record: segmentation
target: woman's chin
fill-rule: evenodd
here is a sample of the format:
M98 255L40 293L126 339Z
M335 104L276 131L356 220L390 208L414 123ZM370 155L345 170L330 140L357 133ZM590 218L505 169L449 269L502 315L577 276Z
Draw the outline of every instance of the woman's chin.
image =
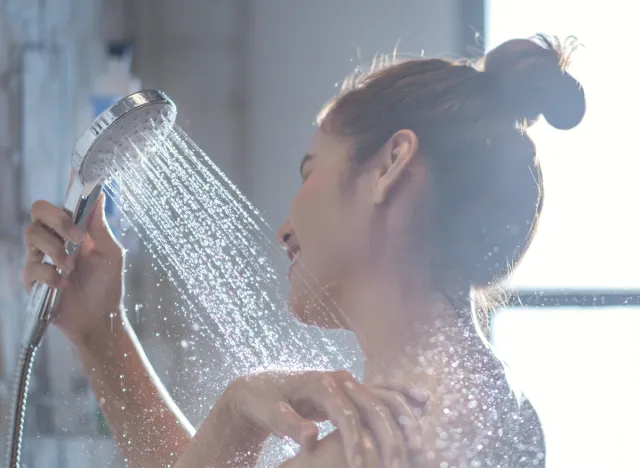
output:
M306 325L329 329L339 329L346 328L343 315L338 309L332 298L328 297L317 298L313 295L296 293L293 287L289 299L289 311L297 320Z

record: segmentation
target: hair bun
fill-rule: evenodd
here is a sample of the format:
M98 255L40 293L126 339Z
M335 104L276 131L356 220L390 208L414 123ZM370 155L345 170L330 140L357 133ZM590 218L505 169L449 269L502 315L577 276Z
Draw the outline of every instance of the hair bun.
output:
M570 51L560 45L558 41L539 35L532 39L517 39L508 41L488 53L485 58L484 69L486 76L490 78L494 89L500 94L505 110L517 119L533 122L542 114L550 125L558 129L570 129L580 124L586 109L584 90L577 80L565 71Z

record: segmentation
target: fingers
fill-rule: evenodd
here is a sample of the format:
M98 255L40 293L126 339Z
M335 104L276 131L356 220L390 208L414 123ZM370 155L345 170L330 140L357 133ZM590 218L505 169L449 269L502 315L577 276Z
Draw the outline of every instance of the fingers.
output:
M421 430L418 419L404 397L399 393L394 391L382 389L370 389L371 393L380 401L387 406L402 429L408 442L408 448L414 451L421 451L422 445Z
M53 288L65 288L68 284L68 280L62 277L53 265L32 262L26 265L23 271L23 285L26 291L28 292L35 282L43 283Z
M374 396L388 407L396 420L403 426L417 425L418 421L406 399L400 394L391 390L372 388L370 391Z
M82 239L82 233L73 223L70 217L62 210L47 202L42 201L32 204L32 222L27 225L24 232L24 241L27 251L27 259L22 272L22 285L28 293L35 281L44 283L55 288L65 287L66 283L52 265L42 265L43 256L47 255L51 258L55 266L67 273L73 270L75 266L74 260L67 254L64 244L64 239L74 242Z
M73 222L70 216L58 207L46 201L37 201L32 206L31 214L33 222L38 222L54 231L59 236L65 240L68 240L76 244L81 243L84 238L84 234Z
M413 451L419 452L423 450L422 430L421 426L416 415L421 416L425 410L425 406L431 397L430 392L425 388L416 387L399 380L392 379L384 381L381 380L376 382L376 387L371 390L376 396L388 406L403 428L409 449ZM411 411L411 415L407 414L407 410Z
M425 389L413 386L399 380L392 379L384 382L380 381L376 382L376 386L394 391L410 398L417 403L423 405L431 398L429 391Z
M74 265L74 261L67 253L63 241L39 222L29 224L25 230L25 242L29 251L29 262L41 262L43 254L49 255L57 267L67 272L73 271Z
M312 449L318 439L318 428L314 423L302 417L286 400L278 387L279 381L274 388L274 379L282 380L277 376L265 374L243 377L235 380L228 388L227 392L222 396L229 395L235 403L231 406L240 415L235 418L247 426L249 431L257 430L265 433L265 437L271 433L281 438L288 437L307 449Z
M322 386L324 392L315 394L318 396L324 395L324 406L326 414L331 421L340 431L347 454L347 457L352 468L362 468L364 461L364 429L356 406L344 392L345 391L337 386L342 383L330 377L330 375L325 375L323 379Z
M346 392L355 403L360 413L366 415L366 420L378 443L386 467L393 468L409 467L408 455L404 441L404 433L389 407L380 400L364 386L347 380L344 384ZM395 406L407 417L407 412L412 416L409 408L402 408L398 401L394 401Z
M302 375L301 384L296 387L291 399L295 402L311 401L318 408L323 409L327 417L338 429L343 443L350 468L362 468L364 461L364 431L357 408L344 391L343 386L345 379L354 379L351 375L345 372L335 372L331 373L321 372L315 372Z
M273 433L279 437L289 437L304 448L309 449L313 448L318 440L318 428L313 422L306 420L297 413L288 403L281 400L274 409L274 413L271 418L273 422L270 426L273 427Z
M374 439L386 468L409 468L408 444L422 449L419 442L420 426L412 408L413 400L404 394L407 389L397 382L391 385L403 392L388 388L369 388L358 383L349 372L337 372L307 372L295 375L267 375L261 379L253 378L246 381L246 388L237 388L233 393L237 399L242 395L237 405L248 420L254 421L262 430L289 437L305 448L314 448L317 441L318 429L310 419L318 420L329 419L337 428L350 468L363 468L369 446ZM423 393L412 391L416 399L424 400Z
M322 408L327 417L339 430L350 466L355 467L362 466L365 452L365 423L375 436L385 465L390 468L409 467L408 453L403 430L394 413L383 401L379 399L366 387L358 383L349 372L333 372L331 373L316 373L311 380L308 375L294 396L303 400L308 399L318 408ZM402 396L390 391L380 394L392 404L398 414L417 422L408 404L402 401ZM301 404L294 404L297 410Z
M73 270L75 265L73 260L67 253L64 246L64 241L67 240L76 244L82 242L84 236L82 232L72 221L69 215L59 208L46 201L38 201L33 204L31 212L32 222L27 225L24 232L24 242L27 249L27 260L22 272L22 281L24 289L28 292L35 281L42 282L52 287L64 287L66 283L51 265L41 265L43 258L46 254L51 258L55 266L67 273Z
M121 247L113 235L106 218L105 209L105 194L101 193L98 198L94 207L87 220L87 232L97 245L99 245L110 252L117 250L121 250Z

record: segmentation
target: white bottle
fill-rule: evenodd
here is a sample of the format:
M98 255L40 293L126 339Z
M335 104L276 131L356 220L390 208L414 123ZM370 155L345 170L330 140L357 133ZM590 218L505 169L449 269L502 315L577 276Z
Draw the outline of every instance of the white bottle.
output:
M121 42L110 42L106 50L106 62L104 71L95 81L91 100L94 111L94 118L113 105L119 100L141 89L141 81L131 73L131 65L133 49L131 43ZM135 236L129 236L126 240L121 238L122 230L129 228L122 220L111 198L107 196L107 202L105 208L106 214L111 228L127 250L132 250L136 248L137 244ZM110 194L114 197L119 205L118 193L112 193L116 190L110 190Z
M108 44L106 55L106 63L104 72L99 75L94 84L93 100L96 113L95 117L105 110L118 100L140 90L140 80L131 74L132 47L129 43L113 42ZM104 108L100 108L99 103L104 104Z

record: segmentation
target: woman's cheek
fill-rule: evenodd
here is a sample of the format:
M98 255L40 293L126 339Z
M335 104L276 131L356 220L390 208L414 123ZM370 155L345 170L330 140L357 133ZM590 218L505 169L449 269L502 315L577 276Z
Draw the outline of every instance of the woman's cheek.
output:
M301 248L302 258L309 268L313 268L315 274L321 275L327 271L326 263L337 262L336 257L341 239L339 216L341 208L335 204L335 193L311 177L300 189L292 207L291 221Z

